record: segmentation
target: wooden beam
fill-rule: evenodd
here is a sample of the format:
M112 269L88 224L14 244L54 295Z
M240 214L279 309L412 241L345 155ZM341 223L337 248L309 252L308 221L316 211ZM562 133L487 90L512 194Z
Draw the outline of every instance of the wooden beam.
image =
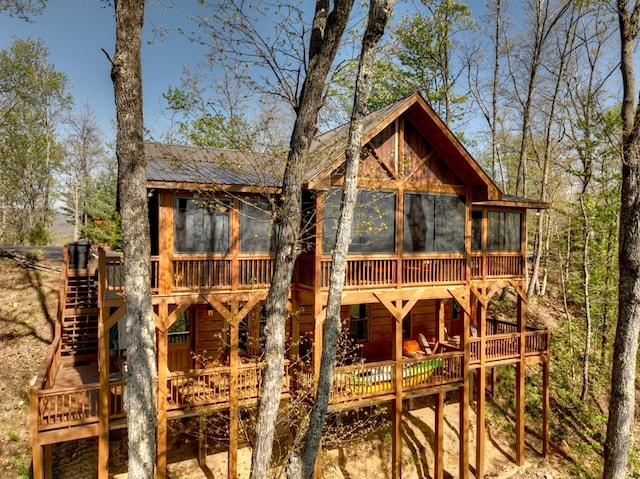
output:
M44 467L43 450L43 446L36 441L33 441L31 449L32 453L32 465L33 479L45 479Z
M523 299L523 296L519 296L517 303L517 327L520 334L519 342L520 352L520 358L516 368L516 409L515 413L516 417L516 461L517 465L522 466L525 461L524 447L525 443L525 378L526 374L525 353L525 314L526 304Z
M448 291L451 296L458 302L461 308L461 313L464 312L467 316L471 316L470 297L470 293L468 289L460 288L455 289L449 289ZM468 317L467 322L468 324Z
M549 392L549 357L542 363L543 373L543 388L542 395L543 393L542 410L543 419L542 430L542 454L545 459L548 455L549 445L549 399L550 401Z
M440 391L436 396L435 408L434 453L434 479L444 479L444 419L445 397L446 393Z
M392 456L391 461L392 477L397 478L402 477L402 414L403 392L402 383L403 379L402 368L402 318L396 317L396 321L392 321L392 333L394 339L392 349L392 356L395 361L395 372L394 376L395 382L395 395L392 408ZM402 302L398 301L395 307L397 314L401 314L402 310Z
M102 334L106 334L108 335L111 328L114 325L123 317L126 311L126 307L125 303L122 303L115 312L111 314L103 308L103 310L107 316L103 321ZM99 335L99 338L102 338L102 335Z
M470 359L470 353L469 332L470 322L468 295L467 296L466 309L462 308L461 311L463 322L461 333L461 342L464 351L463 368L463 384L459 389L459 479L469 479L469 399L470 377L470 369L469 365ZM457 295L464 300L465 295Z
M381 292L374 292L375 297L378 299L393 316L397 321L401 322L404 318L412 309L420 298L422 294L420 290L415 290L413 295L403 307L403 300L399 300L392 294Z
M98 462L97 473L98 479L108 479L109 443L109 403L110 399L109 376L109 344L110 338L109 331L106 327L108 320L113 319L114 315L107 317L109 311L103 308L101 311L101 317L98 325L99 347L99 384L100 382L98 411L99 419L98 446ZM118 311L125 308L123 306Z
M160 190L158 194L159 209L158 216L159 221L158 230L159 245L158 274L158 292L161 294L167 294L171 292L173 287L172 266L172 261L174 246L174 216L173 193L165 190Z
M486 306L480 301L476 302L479 309L479 322L480 348L479 352L480 358L480 366L476 371L476 454L476 468L475 475L476 479L484 478L484 474L485 464L484 460L485 450L485 411L486 403L485 399L486 387L486 371L485 367L486 357Z
M163 328L156 328L157 338L157 362L158 372L157 395L157 442L156 479L162 479L166 478L167 470L167 401L168 389L167 387L168 341L167 327ZM158 317L157 323L164 326L168 321L168 303L159 304Z
M238 393L239 359L238 349L239 345L239 323L247 314L253 308L246 305L240 311L238 302L232 302L230 310L231 318L229 321L230 337L230 350L229 357L230 373L229 396L229 437L228 468L227 477L230 479L237 479L238 475L238 442L239 420Z

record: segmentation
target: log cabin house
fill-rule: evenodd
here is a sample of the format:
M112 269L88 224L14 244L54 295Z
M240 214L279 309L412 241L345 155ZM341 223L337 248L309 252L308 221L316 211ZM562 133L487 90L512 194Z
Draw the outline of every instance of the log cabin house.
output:
M546 455L548 440L548 382L550 332L526 325L526 210L550 207L546 203L504 195L418 93L370 114L365 123L357 205L342 301L342 315L348 336L359 345L360 363L337 367L330 407L337 411L377 404L390 405L392 428L392 476L401 477L403 401L431 395L435 409L435 461L431 475L443 478L443 412L446 393L460 401L459 450L446 452L459 455L458 478L470 477L470 459L477 477L484 477L486 374L499 366L516 368L515 462L524 462L526 365L540 364L543 370L542 413L542 453ZM151 228L151 283L157 330L158 391L158 478L166 475L168 422L184 417L221 411L229 414L229 477L237 477L238 407L255 407L259 399L262 305L268 292L274 259L269 203L281 182L277 159L258 153L147 143L149 212ZM126 427L123 399L126 388L126 337L122 328L125 296L122 285L122 256L100 250L97 266L70 264L67 250L61 281L60 304L55 338L31 391L31 436L34 478L51 477L52 443L98 437L98 478L108 477L109 430ZM289 359L309 354L311 375L319 369L323 311L326 302L341 183L347 125L317 136L310 151L303 192L305 234L289 297ZM487 303L506 286L518 294L511 323L487 318ZM476 458L469 457L470 391L476 389ZM437 347L428 355L414 353L418 337ZM284 397L297 385L287 368L282 381Z

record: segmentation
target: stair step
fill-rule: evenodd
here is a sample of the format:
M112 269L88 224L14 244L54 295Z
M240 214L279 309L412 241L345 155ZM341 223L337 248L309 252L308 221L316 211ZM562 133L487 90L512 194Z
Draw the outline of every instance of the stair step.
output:
M64 312L64 318L65 320L69 318L80 316L85 316L98 315L100 311L99 307L94 306L92 307L82 307L78 308L70 307L72 308L67 307Z

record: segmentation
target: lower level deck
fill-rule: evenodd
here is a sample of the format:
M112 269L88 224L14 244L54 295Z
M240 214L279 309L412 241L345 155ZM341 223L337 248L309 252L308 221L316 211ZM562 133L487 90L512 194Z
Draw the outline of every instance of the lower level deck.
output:
M416 397L459 388L464 380L463 372L464 352L449 344L442 344L438 354L404 357L399 368L393 360L368 362L336 367L330 408L341 410L369 405L393 398L398 391L404 397ZM98 363L92 362L83 364L61 364L48 387L31 391L37 400L32 403L32 414L37 415L38 434L45 436L65 430L85 428L88 436L98 432L94 427L99 421L99 401L100 391ZM227 366L217 366L212 368L167 372L166 407L168 418L204 414L216 409L223 410L229 408L231 368ZM523 340L518 332L490 335L485 338L470 338L469 368L476 368L518 363L524 358L525 363L545 361L548 349L548 331L527 331ZM262 364L256 360L238 366L237 397L242 406L256 405L260 394ZM119 373L111 374L108 389L108 398L110 427L120 427L125 423L124 398L126 394L126 378ZM308 389L311 373L287 362L283 376L282 393L288 394L298 388ZM521 355L520 341L524 342L525 349ZM395 379L401 370L402 380ZM484 354L480 354L482 344L484 344Z

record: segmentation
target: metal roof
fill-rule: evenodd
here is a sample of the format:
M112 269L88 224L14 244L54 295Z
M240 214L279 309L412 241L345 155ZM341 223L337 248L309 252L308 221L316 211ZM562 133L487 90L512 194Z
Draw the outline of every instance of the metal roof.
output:
M147 160L147 181L154 182L232 185L247 185L280 186L283 170L284 161L276 155L245 151L148 142L145 142L145 152Z
M206 188L208 184L235 187L264 187L277 188L281 186L286 162L286 151L279 153L262 153L247 151L146 142L145 147L147 162L147 181L152 184L165 183L168 188ZM456 137L432 110L419 93L415 93L367 115L363 121L363 143L369 141L383 128L401 115L414 124L446 160L449 167L457 172L465 184L474 188L475 204L512 206L530 208L549 208L550 204L537 200L515 197L503 194L494 182L466 150ZM344 158L350 124L348 123L315 137L301 167L303 182L312 187L311 182L337 168Z

